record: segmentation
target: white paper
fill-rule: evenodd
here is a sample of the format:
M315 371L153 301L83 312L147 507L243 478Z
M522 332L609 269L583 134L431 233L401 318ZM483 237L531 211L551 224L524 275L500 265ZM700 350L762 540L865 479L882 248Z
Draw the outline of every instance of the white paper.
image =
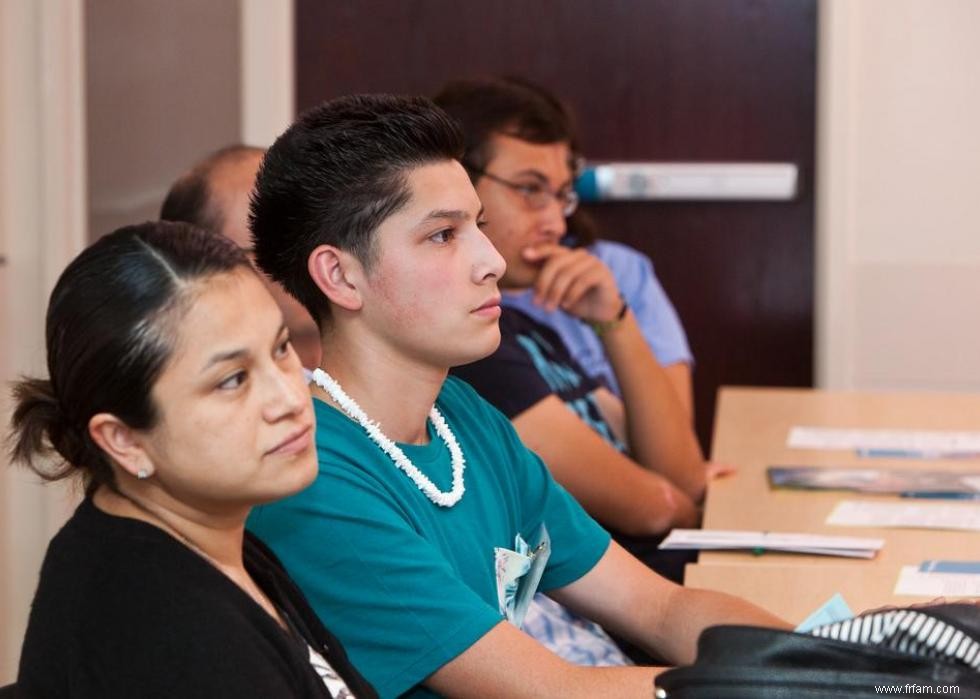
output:
M705 549L724 550L757 549L853 557L871 558L885 544L882 539L863 538L844 536L827 536L797 533L721 530L674 529L660 545L660 549Z
M843 526L891 527L937 529L980 531L980 505L972 504L908 504L900 502L874 502L846 500L840 502L831 513L827 520L827 524Z
M914 565L902 567L894 592L897 595L916 595L936 597L967 596L971 597L980 596L980 574L922 572Z
M790 429L786 445L791 448L831 450L879 450L911 452L920 452L924 455L954 456L958 455L969 456L980 453L980 431L949 431L882 429L848 429L805 426L796 426Z

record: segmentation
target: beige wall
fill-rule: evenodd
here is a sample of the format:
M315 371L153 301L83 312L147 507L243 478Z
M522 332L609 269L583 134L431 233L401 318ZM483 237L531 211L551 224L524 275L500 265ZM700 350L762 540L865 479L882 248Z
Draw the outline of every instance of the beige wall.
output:
M825 0L821 1L818 154L818 378L821 385L840 388L980 390L980 326L977 309L980 296L980 5L976 0Z
M122 224L155 217L164 192L175 176L206 151L236 140L267 145L292 119L292 0L69 0L0 0L0 253L7 261L0 265L0 380L5 385L20 373L45 374L43 321L48 293L64 266L91 238ZM22 469L10 469L0 451L0 686L14 680L22 637L44 549L76 502L78 493L63 485L40 486L38 479ZM7 425L10 407L5 390L0 397L0 423Z
M47 296L64 264L82 248L85 238L83 93L81 52L82 28L80 6L55 0L3 0L0 4L0 252L7 260L0 270L0 380L4 389L0 404L0 420L7 425L10 407L5 386L21 373L44 374L43 321ZM4 452L0 452L0 685L13 679L30 601L46 542L63 521L70 499L63 489L41 488L36 477L22 469L8 469Z
M240 36L239 0L85 0L85 42L89 212L89 230L93 239L124 224L157 218L163 196L174 179L201 155L241 139Z

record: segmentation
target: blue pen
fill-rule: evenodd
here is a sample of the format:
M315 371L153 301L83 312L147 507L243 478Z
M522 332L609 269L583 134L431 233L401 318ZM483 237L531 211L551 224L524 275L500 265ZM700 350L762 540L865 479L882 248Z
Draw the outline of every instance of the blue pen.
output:
M904 498L936 499L953 500L980 500L980 492L968 492L956 491L952 492L934 491L924 491L920 492L914 491L906 491L899 494Z

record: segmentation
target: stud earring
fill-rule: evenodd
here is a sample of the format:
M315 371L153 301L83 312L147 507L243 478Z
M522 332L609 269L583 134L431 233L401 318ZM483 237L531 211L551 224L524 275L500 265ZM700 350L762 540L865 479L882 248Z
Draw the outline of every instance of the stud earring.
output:
M150 473L145 469L140 469L137 474L137 478L140 480L145 480L150 477Z

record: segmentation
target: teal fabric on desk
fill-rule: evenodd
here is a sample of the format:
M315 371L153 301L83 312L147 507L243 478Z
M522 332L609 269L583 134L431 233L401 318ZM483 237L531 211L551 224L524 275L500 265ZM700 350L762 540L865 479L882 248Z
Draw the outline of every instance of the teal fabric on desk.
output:
M552 552L539 589L555 589L575 581L591 569L606 551L610 538L550 476L541 461L522 444L508 420L459 379L448 378L436 403L457 439L466 460L464 497L453 508L442 508L430 502L354 422L328 404L315 400L319 476L309 488L291 498L254 509L247 526L274 550L320 616L343 643L352 662L383 697L434 695L417 684L470 646L503 619L497 608L493 547L513 548L517 533L530 541L544 522L552 539ZM452 485L449 451L429 424L429 445L400 445L410 460L444 492Z

